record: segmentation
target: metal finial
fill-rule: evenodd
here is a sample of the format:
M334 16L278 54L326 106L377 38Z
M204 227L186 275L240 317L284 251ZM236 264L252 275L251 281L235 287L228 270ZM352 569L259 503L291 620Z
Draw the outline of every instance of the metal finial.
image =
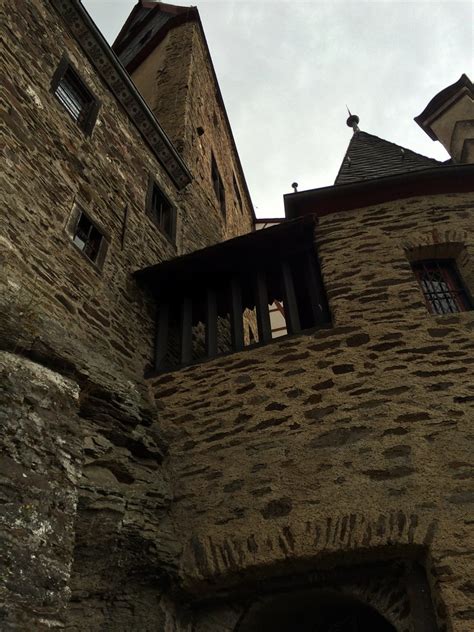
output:
M298 184L297 182L293 182L291 185L294 190L294 193L297 193Z
M358 125L360 118L356 115L351 114L351 113L347 105L346 104L346 108L349 114L349 116L346 121L346 123L348 127L352 127L353 131L356 132L360 131Z

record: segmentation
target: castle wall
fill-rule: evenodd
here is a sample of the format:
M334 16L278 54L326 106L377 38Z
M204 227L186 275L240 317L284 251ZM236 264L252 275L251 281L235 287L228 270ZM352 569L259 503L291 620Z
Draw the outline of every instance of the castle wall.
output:
M2 353L0 357L1 390L0 425L2 429L2 447L0 461L0 563L2 568L0 586L0 628L6 632L10 630L48 630L62 625L70 592L71 561L74 543L74 525L78 495L77 487L82 467L82 437L78 421L79 387L74 381L63 378L60 374L12 354Z
M202 246L249 232L253 229L253 221L251 203L247 196L224 110L217 96L218 87L211 70L209 57L198 23L187 22L170 30L164 39L131 75L134 82L157 117L180 151L194 178L194 186L189 192L193 206L206 216L211 225L219 225L220 239L212 239L203 225L201 233ZM211 180L211 157L213 153L225 188L226 204L226 218L223 218ZM235 178L240 196L241 206L235 191L233 177Z
M327 565L388 559L393 555L422 555L428 570L440 628L466 632L472 627L471 599L472 497L471 447L473 414L474 312L437 316L429 315L407 258L410 251L428 245L434 253L447 244L464 244L461 271L472 292L474 251L472 194L410 199L322 217L316 231L316 240L335 327L297 336L152 379L151 383L162 410L162 425L171 438L171 465L175 503L173 511L185 549L180 565L183 583L199 599L219 590L238 591L249 576L263 582L279 573L294 574ZM398 612L397 630L412 629Z
M0 547L8 562L7 611L2 610L0 628L41 630L41 626L64 625L72 629L95 630L109 620L119 629L134 617L133 603L148 603L149 619L170 617L161 590L177 555L173 527L168 518L170 491L165 467L166 445L159 431L156 412L147 395L142 375L152 361L155 305L145 299L131 275L133 271L201 246L200 222L212 231L211 223L200 212L193 216L184 191L179 193L138 132L111 95L48 1L31 0L13 4L6 15L4 68L5 104L5 158L2 173L2 200L6 211L0 239L2 264L0 303L0 344L12 352L6 359L7 386L11 387L6 412L7 433L2 432L1 449L6 455L4 477L13 480L2 505L2 535L8 535ZM51 78L64 52L102 105L91 137L85 136L50 91ZM109 246L103 270L98 270L73 244L65 229L77 201L108 238ZM145 200L150 173L178 210L178 241L174 247L145 214ZM65 459L70 452L74 472L65 472ZM67 375L80 393L69 396ZM73 600L66 618L65 602ZM23 480L34 482L26 489Z
M8 210L4 249L10 280L5 300L11 318L4 337L19 339L20 346L43 345L74 364L86 365L98 374L114 371L137 379L151 365L154 331L154 304L146 301L130 276L133 271L220 240L222 236L222 222L208 174L198 176L209 181L206 196L202 194L202 182L195 182L179 193L138 133L47 2L18 2L7 17L8 44L5 61L7 110L3 113L8 130L6 137L6 166L3 176L4 203ZM50 91L51 78L65 51L101 105L98 118L91 137L85 135ZM110 242L103 270L99 272L71 242L66 227L76 201L91 216ZM145 212L145 202L150 174L154 176L163 191L178 210L176 246L172 244ZM233 217L228 218L229 233L251 230L250 213L245 214L240 214L233 229ZM173 96L168 92L168 102L181 102L179 89ZM196 123L188 112L187 121L194 131ZM24 322L29 317L37 322Z
M172 202L181 207L180 196L167 176L148 150L137 131L110 94L47 2L18 2L8 13L8 47L5 61L8 110L4 114L8 129L6 136L6 162L2 186L7 213L4 248L8 274L7 313L12 316L5 335L17 338L21 347L41 344L76 366L85 367L96 374L119 372L125 377L141 375L151 360L153 306L144 303L130 276L134 270L176 255L176 249L145 214L145 200L149 174L153 174ZM65 50L92 91L102 102L97 122L90 138L83 133L50 91L51 78ZM110 243L103 270L99 272L73 244L65 229L75 202L79 202L107 237Z

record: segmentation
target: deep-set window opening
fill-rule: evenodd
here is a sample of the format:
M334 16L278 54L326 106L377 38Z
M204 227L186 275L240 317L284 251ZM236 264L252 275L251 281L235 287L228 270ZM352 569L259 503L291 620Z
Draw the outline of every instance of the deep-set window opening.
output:
M77 124L80 128L88 134L92 131L96 120L100 104L98 100L87 86L66 57L64 57L57 69L52 80L52 92L70 116Z
M223 216L226 217L226 202L224 185L223 184L214 155L211 155L211 177L213 185L214 190L219 203L220 210Z
M469 310L473 308L471 299L463 283L459 274L454 260L446 259L447 260L429 260L419 261L412 263L412 267L421 289L428 309L432 314L446 314L459 312Z
M77 248L83 252L92 262L97 262L99 257L104 238L103 234L100 232L84 212L80 210L73 238L73 242Z
M235 197L237 201L237 205L238 205L240 211L243 211L243 206L239 188L236 179L235 174L233 174L233 185Z
M151 180L148 196L147 207L147 211L150 216L156 225L166 234L169 239L174 240L175 224L175 209L168 199L153 180Z

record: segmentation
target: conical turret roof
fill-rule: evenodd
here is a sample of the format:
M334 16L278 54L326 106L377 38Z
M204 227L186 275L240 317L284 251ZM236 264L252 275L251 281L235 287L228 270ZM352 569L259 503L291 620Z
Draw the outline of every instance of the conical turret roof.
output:
M444 163L417 153L411 150L363 131L355 131L350 142L335 181L335 185L351 183L425 169L431 169L435 167L442 167Z

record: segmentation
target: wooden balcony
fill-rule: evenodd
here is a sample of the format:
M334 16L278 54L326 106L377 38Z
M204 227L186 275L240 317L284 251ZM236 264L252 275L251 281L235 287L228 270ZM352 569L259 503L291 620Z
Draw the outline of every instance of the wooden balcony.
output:
M139 271L135 275L139 283L154 295L158 301L155 355L155 371L170 370L214 357L222 353L242 351L253 338L252 346L266 344L273 340L269 307L276 301L283 305L287 334L296 334L306 329L330 325L331 320L314 242L315 220L310 216L245 235ZM257 330L249 339L245 331L253 327Z

